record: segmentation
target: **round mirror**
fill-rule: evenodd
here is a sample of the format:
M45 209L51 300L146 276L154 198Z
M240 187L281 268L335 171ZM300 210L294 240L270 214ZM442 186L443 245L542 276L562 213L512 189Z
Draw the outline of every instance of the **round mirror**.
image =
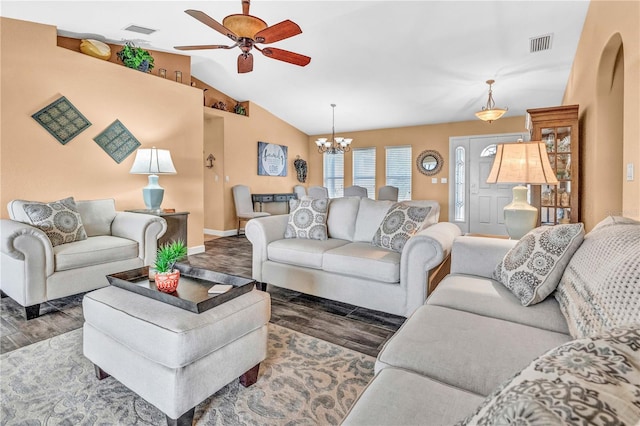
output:
M443 163L443 158L437 151L433 150L425 150L417 157L416 161L416 165L419 171L424 174L430 176L437 174L441 170Z

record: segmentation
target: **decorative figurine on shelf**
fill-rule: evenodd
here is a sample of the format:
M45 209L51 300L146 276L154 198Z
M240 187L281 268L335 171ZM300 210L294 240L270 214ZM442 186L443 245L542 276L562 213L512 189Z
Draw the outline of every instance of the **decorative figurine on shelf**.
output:
M237 103L234 108L234 112L237 114L241 115L246 116L246 110L244 106L243 106L239 103Z
M307 172L307 162L304 160L298 155L297 154L296 159L294 162L294 166L297 172L297 178L299 182L304 183L306 182Z
M203 88L203 98L204 106L206 106L206 92L208 89L209 88L205 88L204 90Z
M225 102L220 101L218 102L213 104L212 107L213 108L226 111L227 110L227 106Z

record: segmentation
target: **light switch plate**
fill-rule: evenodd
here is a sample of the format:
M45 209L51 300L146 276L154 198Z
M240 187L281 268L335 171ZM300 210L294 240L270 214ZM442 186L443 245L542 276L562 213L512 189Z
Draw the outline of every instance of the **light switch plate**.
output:
M634 163L628 163L627 166L627 181L633 181L634 179Z
M436 184L438 183L438 179L436 178L432 178L431 180L432 184Z
M447 178L441 178L441 182L442 184L446 184L447 182Z

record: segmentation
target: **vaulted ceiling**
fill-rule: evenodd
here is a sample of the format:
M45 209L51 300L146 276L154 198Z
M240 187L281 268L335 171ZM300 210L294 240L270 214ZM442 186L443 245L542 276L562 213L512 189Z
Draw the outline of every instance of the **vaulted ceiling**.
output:
M509 108L507 116L525 115L525 109L557 105L561 103L588 7L588 1L365 1L297 0L289 1L253 0L250 13L273 25L286 19L296 22L302 29L302 34L269 45L310 56L311 64L299 67L254 53L254 72L239 75L235 67L239 49L180 52L172 48L177 45L212 44L230 44L227 38L184 13L186 9L200 10L220 22L227 15L241 13L241 0L217 1L2 1L0 12L2 16L55 25L61 34L79 37L89 37L117 43L129 40L147 48L191 55L192 75L236 99L252 101L309 135L331 132L331 103L337 103L335 124L337 133L352 131L473 120L475 112L487 103L487 79L496 79L493 89L496 106ZM551 34L551 50L530 53L530 38ZM157 30L150 36L123 30L132 24Z

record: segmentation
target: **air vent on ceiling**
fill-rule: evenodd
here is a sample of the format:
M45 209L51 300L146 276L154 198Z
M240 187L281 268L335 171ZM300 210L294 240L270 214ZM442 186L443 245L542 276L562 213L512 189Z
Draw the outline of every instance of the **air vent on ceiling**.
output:
M143 34L148 35L152 34L157 31L157 30L144 27L132 24L124 28L124 30L130 31Z
M553 34L548 34L531 38L530 39L530 53L540 52L541 51L550 50L552 42Z

